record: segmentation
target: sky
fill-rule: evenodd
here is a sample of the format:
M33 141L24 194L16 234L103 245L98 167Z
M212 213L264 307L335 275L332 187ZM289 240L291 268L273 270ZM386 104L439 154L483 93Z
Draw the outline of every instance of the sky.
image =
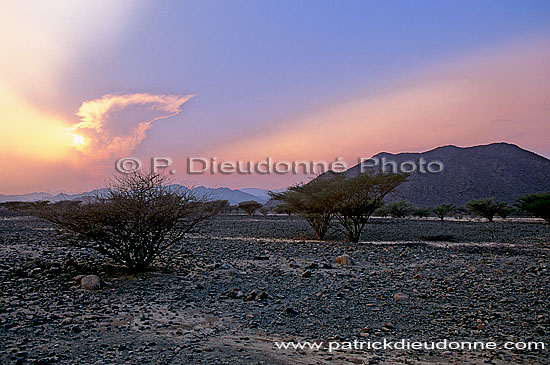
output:
M189 157L233 161L333 161L338 157L352 165L379 152L419 152L448 144L467 146L505 141L550 158L550 1L383 1L192 1L86 0L0 1L0 195L45 191L83 192L103 186L115 172L116 160L137 157L147 169L152 158L171 158L171 180L176 183L211 186L280 188L312 177L290 174L186 174Z

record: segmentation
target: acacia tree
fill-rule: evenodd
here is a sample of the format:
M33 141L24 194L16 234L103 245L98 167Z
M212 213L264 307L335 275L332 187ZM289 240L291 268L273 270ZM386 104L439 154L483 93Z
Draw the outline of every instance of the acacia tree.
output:
M499 211L498 209L497 213L502 219L506 219L510 214L514 212L514 209L511 207L506 203L497 203L500 204Z
M238 205L239 209L243 210L244 211L250 216L254 215L255 212L262 207L262 204L261 204L256 201L250 200L252 201L244 201L239 203Z
M259 210L262 215L267 216L269 214L270 210L268 207L264 206L262 206Z
M433 208L434 213L436 214L441 221L443 221L445 217L451 214L457 208L452 204L441 204Z
M508 214L510 209L507 203L503 202L496 202L491 198L485 198L487 199L472 200L467 203L467 208L476 214L487 219L492 222L495 215L501 213L501 216L504 215L504 219Z
M550 192L545 193L533 194L521 197L517 199L521 209L530 213L539 218L546 220L546 222L550 223Z
M350 242L358 242L361 234L365 226L373 213L381 204L385 196L397 188L399 185L407 180L408 174L380 173L364 173L351 177L346 178L344 175L337 175L334 184L335 191L332 195L331 200L334 207L334 215L336 220L340 223L340 227L344 232Z
M307 184L301 184L293 186L282 192L269 192L270 197L282 202L277 208L281 211L298 214L306 220L313 230L317 238L322 240L329 229L331 221L334 215L333 209L327 197L331 187L331 181L322 177L314 180Z
M393 218L403 218L410 214L413 210L413 206L409 202L405 200L402 200L397 202L393 202L388 205L388 209L390 214Z
M227 201L217 201L211 202L195 197L189 189L174 189L169 187L165 176L155 173L134 173L113 178L106 192L82 204L69 204L45 206L40 212L40 216L76 233L78 237L78 245L92 248L134 271L143 271L165 250L175 243L183 239L187 233L196 232L202 222L217 214L227 205Z
M390 215L389 210L387 205L382 202L378 208L373 212L373 216L382 217L384 218Z
M286 204L280 204L276 206L275 205L274 211L275 213L280 214L286 214L289 216L291 216L293 212L293 210L289 208Z
M370 217L376 209L380 207L385 196L407 179L408 175L389 173L364 173L349 177L343 173L339 174L334 173L321 176L307 184L303 184L292 187L282 193L270 193L272 197L283 202L284 206L306 219L318 237L323 237L330 226L344 233L349 241L358 242L361 234ZM333 220L337 222L337 225L331 225Z
M416 217L421 218L425 218L429 217L432 211L428 208L417 208L411 213Z

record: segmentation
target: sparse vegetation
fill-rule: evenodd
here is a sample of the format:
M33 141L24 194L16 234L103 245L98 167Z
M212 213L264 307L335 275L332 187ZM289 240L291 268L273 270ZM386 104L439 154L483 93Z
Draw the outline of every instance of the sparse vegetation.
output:
M279 204L274 208L274 212L277 214L285 214L289 216L292 215L292 209L291 209L285 204Z
M503 202L495 202L494 199L486 198L487 199L472 200L467 203L467 208L475 214L487 219L491 222L493 221L495 215L498 214L505 217L508 215L511 210L507 203Z
M32 215L36 213L42 207L43 207L50 203L47 201L37 201L31 202L15 201L10 202L6 202L0 203L0 210L4 210L6 212L10 212L17 215Z
M528 212L536 217L546 220L546 222L550 223L550 192L545 193L541 193L528 195L518 198L519 207L524 211Z
M358 242L362 231L373 213L382 203L384 197L407 179L407 175L387 173L380 173L376 174L361 174L351 177L341 174L336 174L320 177L309 183L295 186L282 193L271 193L272 197L283 202L287 208L305 218L312 227L318 237L323 237L329 227L333 227L337 230L343 232L349 241ZM331 220L335 220L339 224L333 225Z
M219 214L227 214L231 212L232 208L228 200L219 200L217 204L219 204Z
M332 186L331 179L322 178L314 180L307 184L296 185L283 192L276 193L272 192L269 193L271 197L282 202L278 207L280 211L296 213L305 219L311 227L318 239L322 240L329 229L331 221L334 216L334 207L330 201L330 190Z
M413 210L412 215L418 218L426 218L430 216L432 212L432 210L428 208L417 208Z
M456 207L452 204L442 204L433 208L434 213L435 213L440 220L443 221L445 217L450 216L456 209Z
M402 200L397 202L393 202L388 205L388 210L390 215L394 218L404 218L412 213L412 212L414 208L411 203L405 200Z
M252 201L248 201L240 202L238 205L239 209L243 210L245 212L250 216L254 215L256 211L262 207L262 204L258 203L257 201L251 200Z
M386 217L390 215L388 207L385 203L382 202L378 208L373 212L373 216L380 217Z
M514 212L514 208L510 207L509 205L505 203L501 203L501 205L497 213L502 219L506 219L508 216Z
M78 244L92 248L134 271L143 271L166 249L183 238L187 233L194 232L199 228L200 223L217 214L228 205L226 201L209 202L198 199L188 190L173 191L166 186L167 178L158 174L147 174L139 172L114 178L105 194L85 204L53 204L44 206L40 212L40 216L78 234Z
M409 177L407 174L382 173L374 174L369 174L365 173L348 178L341 178L336 180L334 190L331 194L333 203L335 208L334 213L336 219L345 233L349 242L358 242L361 234L369 219L375 210L379 207L386 195L394 190Z

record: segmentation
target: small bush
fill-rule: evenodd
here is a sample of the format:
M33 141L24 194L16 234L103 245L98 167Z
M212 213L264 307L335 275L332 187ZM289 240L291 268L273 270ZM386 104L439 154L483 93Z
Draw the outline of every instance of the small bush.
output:
M160 174L147 174L138 172L113 179L107 191L101 196L97 196L85 204L68 203L47 205L41 209L40 216L76 233L82 246L90 247L134 271L144 271L152 261L173 244L183 239L186 234L197 230L202 222L218 213L227 205L226 201L209 202L196 198L189 189L175 191L166 185L167 179Z
M390 215L394 218L403 218L409 215L410 215L414 208L413 207L408 201L404 200L397 202L393 202L388 205L388 210Z
M414 216L418 218L426 218L430 216L432 211L431 209L427 208L417 208L412 211L413 216Z
M263 206L259 203L255 201L243 201L245 202L240 202L238 205L239 208L244 211L250 216L254 215L255 212Z
M528 195L518 198L519 207L524 211L528 212L532 214L536 217L546 220L546 222L550 223L550 192L546 193L542 193Z
M291 216L293 212L291 208L287 205L283 203L276 206L275 205L274 212L277 214L286 214L289 216Z
M390 213L387 205L383 203L381 203L381 205L373 212L373 216L378 217L384 217L384 218L390 215Z
M452 204L442 204L433 208L434 213L435 213L440 220L443 221L445 217L450 215L455 211L456 207Z
M467 203L467 208L471 210L474 213L489 220L491 223L496 214L501 214L507 216L510 208L507 203L501 202L496 202L492 199L486 198L487 199L476 200L472 200Z

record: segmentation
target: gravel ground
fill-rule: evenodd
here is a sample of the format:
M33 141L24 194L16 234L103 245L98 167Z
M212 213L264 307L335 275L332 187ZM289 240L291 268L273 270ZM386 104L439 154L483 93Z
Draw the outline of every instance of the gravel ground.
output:
M337 364L390 363L426 364L431 363L548 364L550 342L549 297L550 226L538 222L518 221L493 222L374 219L360 244L345 243L334 233L324 242L315 241L305 223L294 217L272 216L225 216L214 219L203 235L191 237L184 243L167 251L148 273L129 275L89 250L68 246L65 239L69 234L33 217L0 217L0 363L54 363L109 364L113 363L314 364L329 362ZM543 341L546 350L478 350L474 351L414 350L278 350L274 341L377 341L385 339L393 341L403 338L416 341L493 341L500 345L507 341ZM77 286L74 277L80 274L98 274L102 281L101 290L87 290ZM351 257L353 265L340 265L334 260L345 253Z

